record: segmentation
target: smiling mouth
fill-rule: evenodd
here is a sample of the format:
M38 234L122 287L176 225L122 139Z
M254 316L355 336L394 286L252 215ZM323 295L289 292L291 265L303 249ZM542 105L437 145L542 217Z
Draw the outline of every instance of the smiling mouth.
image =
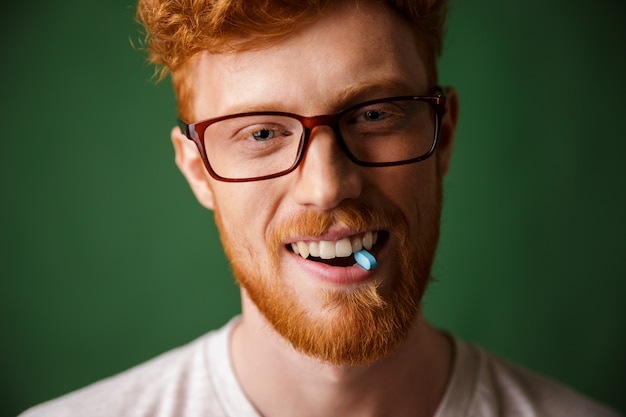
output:
M331 266L342 267L347 267L355 265L354 253L359 251L365 249L376 255L378 251L387 239L389 235L387 231L370 231L334 241L319 240L321 241L299 241L286 245L289 250L306 260L323 263Z

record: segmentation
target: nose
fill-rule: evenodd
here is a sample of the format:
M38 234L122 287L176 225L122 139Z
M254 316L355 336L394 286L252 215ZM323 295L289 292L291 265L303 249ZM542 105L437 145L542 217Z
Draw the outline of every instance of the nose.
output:
M363 168L358 166L351 162L339 146L331 128L327 126L320 126L314 128L311 132L307 149L299 166L295 173L297 177L294 193L295 199L298 204L316 208L320 210L329 210L334 208L345 199L354 199L360 196L363 188L363 182L360 172Z

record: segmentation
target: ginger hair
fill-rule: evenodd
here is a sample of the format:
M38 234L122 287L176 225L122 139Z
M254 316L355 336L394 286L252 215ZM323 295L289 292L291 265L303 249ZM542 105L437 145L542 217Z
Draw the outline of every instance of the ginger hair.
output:
M171 72L178 97L180 114L189 116L187 106L180 106L190 97L191 89L185 81L184 66L193 56L202 51L213 53L236 52L261 48L281 40L300 27L313 20L331 6L337 0L139 0L137 8L137 20L144 30L143 44L148 54L148 61L155 66L155 76L159 82ZM436 61L442 51L443 26L447 9L447 0L380 0L405 18L411 24L431 81L436 82Z

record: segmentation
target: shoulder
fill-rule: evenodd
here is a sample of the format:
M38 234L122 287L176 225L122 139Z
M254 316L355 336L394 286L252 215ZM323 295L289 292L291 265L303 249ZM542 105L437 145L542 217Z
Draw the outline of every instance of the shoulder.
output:
M490 404L495 404L508 415L539 416L565 415L570 416L616 416L617 414L600 404L567 386L477 348L482 358L482 366L475 405L478 410Z
M94 383L76 391L26 410L20 417L55 417L88 416L92 417L109 416L157 416L168 410L171 415L183 416L208 415L221 415L211 409L219 406L212 397L215 393L207 361L207 357L213 354L210 350L217 344L220 338L226 338L231 322L223 328L209 333L185 345L170 351L121 373Z
M558 382L485 351L479 347L456 340L457 357L451 384L456 384L455 393L447 393L456 397L456 402L464 403L465 416L492 416L524 417L555 416L586 417L590 416L605 417L619 417L615 411ZM464 396L462 392L470 393Z

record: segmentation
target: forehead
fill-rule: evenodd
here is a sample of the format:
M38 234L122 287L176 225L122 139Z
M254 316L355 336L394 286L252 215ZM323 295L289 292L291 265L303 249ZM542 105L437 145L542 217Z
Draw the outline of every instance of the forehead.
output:
M342 2L310 24L297 30L284 40L257 50L217 54L201 53L190 62L185 81L190 94L185 97L192 121L240 112L259 110L279 110L311 115L332 112L358 101L392 95L425 93L428 88L425 66L419 54L414 35L408 23L401 17L378 2L361 1L357 2Z

